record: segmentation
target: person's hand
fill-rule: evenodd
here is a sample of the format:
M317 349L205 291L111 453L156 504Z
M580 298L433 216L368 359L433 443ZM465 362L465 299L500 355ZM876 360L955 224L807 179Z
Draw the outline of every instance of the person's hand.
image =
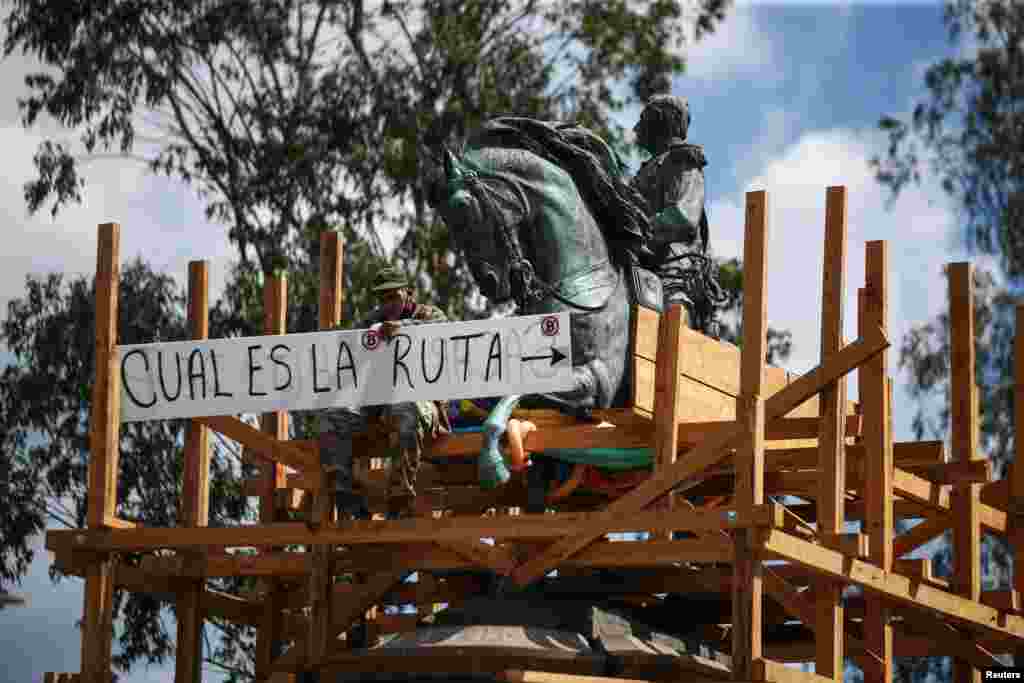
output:
M401 327L401 323L398 321L385 321L381 323L381 332L385 338L389 340L398 332Z

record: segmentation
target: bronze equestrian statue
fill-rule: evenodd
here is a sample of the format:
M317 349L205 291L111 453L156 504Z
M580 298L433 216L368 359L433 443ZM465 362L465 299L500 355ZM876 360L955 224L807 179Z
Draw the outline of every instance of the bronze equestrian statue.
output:
M445 149L443 179L432 186L430 198L462 248L480 291L493 302L513 300L520 315L570 311L575 388L557 395L511 396L500 401L485 423L486 445L480 459L482 484L504 483L509 477L497 446L513 409L522 401L586 416L592 409L624 406L630 395L633 306L644 305L660 312L666 300L688 303L692 321L708 324L714 319L714 303L721 298L707 255L707 223L703 213L703 175L698 163L699 184L692 182L692 172L683 182L665 183L666 191L653 181L660 167L677 172L678 146L685 137L685 127L670 132L667 146L658 125L672 118L657 115L676 104L656 101L650 105L638 127L639 142L666 159L642 172L635 187L627 181L621 160L605 142L585 128L518 117L500 117L487 122L458 155ZM698 159L686 145L687 159ZM644 192L657 201L653 210Z

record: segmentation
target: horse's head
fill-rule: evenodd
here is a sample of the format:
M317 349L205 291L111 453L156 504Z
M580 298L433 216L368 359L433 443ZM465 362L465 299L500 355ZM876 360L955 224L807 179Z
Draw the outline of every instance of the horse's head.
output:
M456 243L461 247L473 276L483 295L495 302L507 301L513 297L513 266L521 255L518 233L519 225L529 210L526 198L520 189L492 174L482 174L470 163L456 156L446 149L444 153L444 177L441 191L435 194L435 206L446 222Z

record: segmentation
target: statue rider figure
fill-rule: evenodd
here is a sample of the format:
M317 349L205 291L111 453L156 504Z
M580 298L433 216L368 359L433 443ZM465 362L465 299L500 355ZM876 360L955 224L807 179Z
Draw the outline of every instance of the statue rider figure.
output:
M416 401L391 405L329 409L320 415L320 453L326 472L335 471L335 503L338 513L366 514L365 497L355 494L353 476L353 435L367 432L369 420L374 418L387 420L397 432L397 443L391 444L388 490L388 518L410 517L415 513L416 481L424 449L436 437L450 430L446 401ZM414 299L410 285L401 271L394 267L384 267L375 278L373 292L379 297L380 305L365 319L357 323L355 329L376 329L389 343L402 326L443 322L448 322L444 312L435 306L417 303Z
M665 306L679 302L685 305L690 316L690 327L717 337L717 326L714 322L717 281L708 273L711 263L707 255L709 236L708 223L704 206L705 184L703 169L707 163L701 147L685 142L691 118L686 98L668 95L656 95L649 100L634 128L637 144L652 156L643 164L633 181L633 186L646 200L650 212L651 228L650 250L654 253L653 261L661 266L665 283Z

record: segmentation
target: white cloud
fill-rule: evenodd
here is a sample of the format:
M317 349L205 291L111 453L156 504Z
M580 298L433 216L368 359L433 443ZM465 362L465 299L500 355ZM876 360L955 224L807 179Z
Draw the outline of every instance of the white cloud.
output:
M108 221L121 224L121 264L126 263L140 255L156 269L171 274L183 288L187 282L188 261L201 259L210 260L212 302L223 290L228 264L234 257L234 248L228 243L226 227L209 223L203 215L203 205L191 189L174 179L152 176L143 166L120 160L98 161L82 167L87 183L82 204L66 207L53 219L46 208L30 218L23 196L23 184L36 176L32 158L42 137L15 125L0 128L0 145L5 151L5 173L0 182L0 206L9 237L0 253L0 309L6 317L6 304L11 298L24 296L26 275L63 271L69 279L79 274L90 276L95 272L97 226Z
M777 157L767 162L744 186L744 192L765 189L769 197L768 312L771 326L792 330L795 351L787 365L792 371L805 372L819 362L821 293L826 186L843 185L847 186L848 222L845 333L848 340L856 339L856 296L865 279L865 242L875 240L887 240L889 257L889 333L894 346L889 351L891 374L896 375L897 345L912 325L928 320L944 306L947 286L940 270L945 262L960 259L949 254L955 215L941 201L942 193L935 183L906 189L889 211L886 207L887 192L873 178L866 162L880 148L881 136L845 130L809 131ZM745 197L741 195L717 199L709 207L713 248L719 256L742 258ZM902 411L904 419L909 418L909 405Z
M776 51L778 47L771 39L773 33L758 26L753 13L749 7L736 6L728 12L725 19L711 34L688 46L685 51L687 63L686 78L700 81L724 83L727 79L756 74L762 79L771 73L770 65L779 61Z

